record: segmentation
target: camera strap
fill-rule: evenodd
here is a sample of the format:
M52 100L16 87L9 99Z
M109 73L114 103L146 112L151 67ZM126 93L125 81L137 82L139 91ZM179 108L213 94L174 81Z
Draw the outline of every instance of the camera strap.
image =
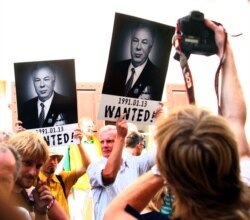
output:
M190 68L189 67L187 60L188 60L185 54L181 53L180 54L180 64L182 69L182 73L184 78L186 91L187 93L188 100L190 104L195 104L195 100L194 85Z
M181 36L178 32L178 24L177 26L177 35L174 36L173 40L173 44L177 50L177 52L175 55L175 59L179 60L182 71L182 72L184 79L189 103L191 104L195 104L195 98L194 85L191 71L189 67L188 62L189 55L185 55L182 51L181 44ZM221 114L221 110L218 87L219 89L219 76L220 70L224 60L226 47L227 39L227 34L225 31L225 39L224 44L223 55L220 61L216 71L214 85L217 99L218 113ZM177 41L177 42L174 41L178 40Z

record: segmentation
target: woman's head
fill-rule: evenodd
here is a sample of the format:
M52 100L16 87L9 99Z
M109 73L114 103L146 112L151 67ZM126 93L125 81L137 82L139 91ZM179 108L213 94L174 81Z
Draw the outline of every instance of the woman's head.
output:
M178 201L190 203L194 202L202 206L203 201L207 205L213 205L215 201L219 203L229 203L238 198L241 186L240 175L239 161L236 141L234 135L225 119L220 116L216 116L206 110L193 106L186 106L169 113L167 117L158 121L155 137L158 146L157 161L158 167L160 171L170 185Z

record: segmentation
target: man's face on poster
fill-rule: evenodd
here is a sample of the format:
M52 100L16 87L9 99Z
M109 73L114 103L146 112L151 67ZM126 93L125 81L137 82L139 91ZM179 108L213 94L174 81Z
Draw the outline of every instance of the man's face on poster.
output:
M37 70L33 73L33 81L34 87L40 101L41 100L43 102L49 99L52 95L54 90L55 82L55 76L51 69L47 67L44 67Z
M147 59L150 52L152 48L153 42L153 37L151 32L148 28L144 27L136 30L133 32L131 42L131 54L132 62L135 67L142 65Z

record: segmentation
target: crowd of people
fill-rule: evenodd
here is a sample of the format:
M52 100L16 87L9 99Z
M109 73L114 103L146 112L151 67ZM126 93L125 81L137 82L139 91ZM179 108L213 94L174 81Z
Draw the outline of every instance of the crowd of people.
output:
M0 206L0 219L7 219L44 220L42 219L59 220L69 219L80 220L140 219L205 220L213 219L222 220L246 220L250 219L250 151L245 130L246 114L246 106L235 63L233 53L223 28L206 19L205 24L215 32L215 38L218 49L217 54L222 61L220 96L221 115L217 115L197 105L186 105L166 113L160 108L156 110L157 120L153 137L156 145L147 151L144 136L127 122L124 114L117 118L116 125L106 125L99 130L99 136L95 138L93 121L85 118L79 121L79 128L74 131L74 136L80 140L79 144L69 146L67 153L63 155L48 145L41 134L26 129L17 121L14 134L1 133L0 140L0 189L1 193ZM62 171L56 174L57 166L61 161L65 163Z

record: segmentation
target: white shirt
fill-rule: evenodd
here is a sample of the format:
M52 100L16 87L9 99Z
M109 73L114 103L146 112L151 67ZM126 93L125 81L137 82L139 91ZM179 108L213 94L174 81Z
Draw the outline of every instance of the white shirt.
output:
M240 159L240 163L241 177L242 181L250 187L250 158L242 158Z
M131 69L134 68L135 70L135 72L132 85L133 86L141 74L147 62L148 61L144 62L145 63L135 68L132 64L132 63L129 65L127 77L126 82L126 84L128 80L132 74L132 73Z
M44 104L44 109L45 113L44 117L45 119L47 115L50 108L50 106L52 102L54 95L54 91L52 95L48 100L44 101L46 102L41 102L38 98L38 100L37 104L38 110L38 118L40 114L42 109L41 104L42 103Z
M106 209L109 204L114 198L117 195L124 190L124 189L141 175L150 169L154 164L156 150L155 149L152 151L150 151L140 156L136 156L128 155L124 158L121 166L118 172L115 180L112 184L108 185L104 185L102 178L102 171L107 163L107 158L102 157L98 160L90 164L87 170L87 173L90 179L91 189L93 194L94 210L96 220L103 220L103 216Z

